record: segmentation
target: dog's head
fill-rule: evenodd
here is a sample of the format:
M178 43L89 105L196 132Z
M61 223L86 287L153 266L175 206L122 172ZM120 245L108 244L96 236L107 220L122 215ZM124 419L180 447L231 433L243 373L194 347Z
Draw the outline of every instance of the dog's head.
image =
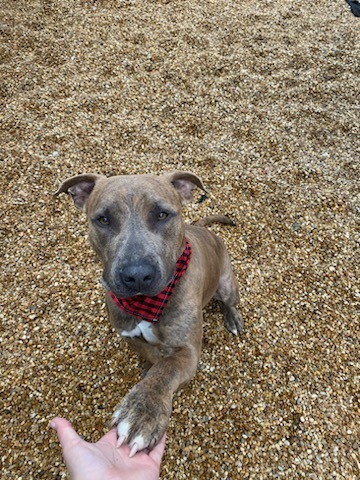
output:
M65 180L55 194L68 193L77 208L86 213L89 226L89 237L91 244L101 260L103 267L103 284L117 296L124 298L140 294L151 296L157 295L169 282L174 274L176 262L185 246L184 231L185 227L181 215L182 205L193 199L193 190L198 187L205 191L202 181L193 173L182 171L176 171L159 176L153 175L131 175L107 177L95 174L82 174Z

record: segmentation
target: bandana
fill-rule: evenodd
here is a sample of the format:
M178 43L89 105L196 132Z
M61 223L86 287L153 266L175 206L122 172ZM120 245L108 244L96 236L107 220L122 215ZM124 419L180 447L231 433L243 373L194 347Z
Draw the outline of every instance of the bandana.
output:
M124 311L130 314L138 317L149 322L157 322L168 302L174 290L176 285L180 279L185 273L190 262L191 250L191 246L186 239L186 245L182 255L178 258L174 275L168 285L158 295L151 297L140 294L129 298L117 298L114 293L110 291L109 294L117 306Z

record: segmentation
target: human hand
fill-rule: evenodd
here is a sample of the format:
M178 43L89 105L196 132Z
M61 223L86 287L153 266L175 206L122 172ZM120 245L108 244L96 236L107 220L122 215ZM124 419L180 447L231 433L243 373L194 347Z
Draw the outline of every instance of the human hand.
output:
M56 431L61 444L64 459L72 480L157 480L159 477L160 465L164 450L165 444L165 434L157 446L147 454L146 451L137 452L133 457L129 458L130 448L128 445L123 445L117 449L116 445L117 441L116 429L112 429L107 433L96 443L89 443L84 440L78 435L69 422L65 419L57 417L52 420L49 426Z

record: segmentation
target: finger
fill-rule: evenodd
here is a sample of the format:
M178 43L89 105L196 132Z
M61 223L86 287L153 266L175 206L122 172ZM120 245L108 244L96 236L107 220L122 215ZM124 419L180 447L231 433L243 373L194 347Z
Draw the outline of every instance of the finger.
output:
M150 457L154 460L157 465L160 465L164 452L166 439L166 434L164 434L164 435L158 444L150 451L149 456Z
M101 441L106 441L110 443L115 446L117 441L117 435L116 428L113 428L107 432L100 440Z
M58 436L60 442L63 448L66 447L75 442L81 441L81 439L72 426L70 422L63 418L57 417L50 422L50 427L54 429Z

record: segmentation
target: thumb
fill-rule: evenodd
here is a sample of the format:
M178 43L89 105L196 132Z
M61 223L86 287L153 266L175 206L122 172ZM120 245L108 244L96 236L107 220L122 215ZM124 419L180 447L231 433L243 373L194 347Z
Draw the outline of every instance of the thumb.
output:
M166 434L164 434L164 435L158 444L150 451L149 456L150 457L151 457L159 467L164 453L166 438Z
M50 422L50 427L56 431L58 437L62 447L67 448L82 440L73 428L70 422L63 418L57 417Z

